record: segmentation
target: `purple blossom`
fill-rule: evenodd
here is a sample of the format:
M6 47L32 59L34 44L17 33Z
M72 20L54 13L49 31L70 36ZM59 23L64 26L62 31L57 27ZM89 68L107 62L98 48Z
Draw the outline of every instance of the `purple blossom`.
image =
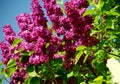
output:
M57 23L59 18L57 15L53 14L49 16L51 21L54 23Z
M28 42L31 42L32 41L31 36L31 32L27 30L23 31L20 31L18 35L20 36Z
M59 46L60 44L61 46L62 40L62 39L56 36L52 35L50 41L51 44L54 44Z
M49 53L49 56L52 57L53 57L53 56L57 51L57 45L51 44L50 44L47 49L48 49Z
M51 14L53 16L62 16L63 14L59 6L57 6L56 1L57 0L49 0L49 1L47 0L43 0L44 4L44 8L46 9L47 13L47 14L50 18Z
M59 54L54 54L53 59L57 59L61 57L61 55Z
M30 14L24 13L19 15L16 17L16 19L17 21L20 29L23 31L23 30L27 30L28 29L28 25L31 24L31 19L29 15Z
M56 30L58 36L63 35L65 34L65 30L64 27L61 27L57 29Z
M38 31L32 31L30 35L32 40L35 41L37 38L38 40L39 35Z
M72 40L74 37L74 32L70 31L66 31L65 36L66 39L68 40Z
M35 54L31 56L30 55L29 62L30 64L35 65L39 65L40 63L40 55L35 55Z
M89 5L88 1L86 0L71 0L70 3L71 7L75 9L87 8Z
M2 61L4 64L8 64L7 63L11 57L11 53L12 54L10 50L10 45L8 44L4 41L3 41L1 42L0 43L0 48L2 51Z
M9 42L11 45L16 38L17 38L15 33L11 27L11 25L7 24L9 25L5 25L3 28L4 36L5 40Z
M47 20L44 16L44 14L42 10L42 8L39 3L38 0L32 0L31 7L32 5L31 11L32 9L32 14L31 14L34 24L38 26L40 25L41 26L47 27Z
M39 55L43 53L42 47L41 49L40 47L36 45L34 48L34 50L35 54Z
M29 43L25 42L21 42L24 44L20 47L24 49L24 51L32 51L34 49L35 45L33 42Z
M45 46L46 43L44 39L42 38L38 38L37 41L36 45L41 48Z
M11 36L15 36L16 35L12 28L10 24L6 25L3 27L4 36L5 35L6 36L10 35Z
M24 80L27 78L28 74L24 72L26 71L23 70L19 70L15 71L11 77L10 82L10 84L18 84L19 81L21 83L19 84L24 84Z
M47 63L49 60L49 56L46 54L44 54L40 56L40 62L43 63Z

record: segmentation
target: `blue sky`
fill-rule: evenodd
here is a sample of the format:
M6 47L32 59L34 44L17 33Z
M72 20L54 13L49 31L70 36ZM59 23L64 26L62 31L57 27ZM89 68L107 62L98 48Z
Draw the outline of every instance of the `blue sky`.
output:
M30 13L30 4L31 0L0 0L0 41L4 40L3 39L3 36L2 27L7 24L11 24L11 25L15 31L16 32L20 31L19 30L18 25L17 27L16 17L17 15L22 13L25 12Z

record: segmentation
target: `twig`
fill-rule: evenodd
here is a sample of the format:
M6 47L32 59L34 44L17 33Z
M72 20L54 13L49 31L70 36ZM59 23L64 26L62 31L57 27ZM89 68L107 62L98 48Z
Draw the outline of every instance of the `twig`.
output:
M113 55L117 57L120 57L120 55L117 55L112 53L106 52L109 54Z

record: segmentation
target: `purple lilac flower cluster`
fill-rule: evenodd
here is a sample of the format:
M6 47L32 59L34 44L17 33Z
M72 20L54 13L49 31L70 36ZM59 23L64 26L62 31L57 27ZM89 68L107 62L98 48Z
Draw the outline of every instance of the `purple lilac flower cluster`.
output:
M25 84L23 83L26 78L27 78L28 74L24 73L26 72L22 70L16 70L11 77L10 84L18 84L19 81L20 83L21 84Z
M15 32L14 32L10 25L7 25L3 27L3 33L4 31L5 40L8 42L3 41L0 43L0 47L2 51L2 60L4 64L8 64L6 63L12 58L16 59L17 64L17 68L22 67L23 70L17 70L11 77L11 84L16 84L16 82L20 81L24 81L26 74L24 70L25 70L28 64L35 65L39 65L42 63L46 63L50 61L58 58L62 58L63 63L65 64L63 65L66 69L70 69L74 66L75 58L76 47L80 46L81 45L88 46L92 46L97 45L98 41L95 37L91 37L90 35L90 31L93 27L92 25L94 18L90 15L88 15L84 17L82 16L89 5L87 0L69 0L71 1L65 3L65 10L66 15L63 14L60 7L56 4L56 0L43 0L44 4L44 8L46 9L47 14L49 17L52 23L52 28L48 30L47 24L47 20L44 15L44 13L42 10L42 8L39 3L38 0L32 0L31 7L32 12L31 15L30 15L26 13L21 14L16 17L20 31L16 37ZM21 53L27 52L25 51L30 52L34 51L34 53L23 62L20 62ZM24 40L12 49L11 46L13 42L16 38L21 38ZM22 49L22 52L16 53L13 52L16 50L20 50L18 49ZM65 54L61 54L58 52L62 52L65 51ZM52 31L56 31L56 33L52 34ZM67 59L72 58L69 60ZM20 76L18 75L21 74Z

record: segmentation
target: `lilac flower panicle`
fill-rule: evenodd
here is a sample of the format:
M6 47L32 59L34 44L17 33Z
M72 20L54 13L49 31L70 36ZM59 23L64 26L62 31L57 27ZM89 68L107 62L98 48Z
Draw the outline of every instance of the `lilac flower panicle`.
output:
M28 25L31 24L31 19L29 14L25 13L18 15L16 18L17 21L20 29L23 30L27 30L29 28Z
M37 41L36 45L39 47L41 47L41 48L45 46L46 43L44 39L40 38L38 38Z
M35 65L39 65L40 63L40 55L32 55L31 57L30 55L29 62L30 64Z
M7 35L14 36L16 35L12 28L10 24L6 25L3 27L3 29L4 35L7 36Z
M61 57L61 55L59 54L54 54L53 59L57 59Z
M62 39L56 36L53 36L52 34L50 41L51 44L54 44L59 46L60 44L61 46L62 40Z
M31 32L27 30L23 31L20 31L18 35L20 36L28 42L31 42L32 38L31 37Z
M88 1L86 0L71 0L70 3L71 7L74 8L79 9L83 8L87 8L89 5Z
M74 35L75 34L71 31L66 31L65 35L66 39L70 40L73 39Z
M16 38L17 38L15 33L12 28L11 25L7 24L9 25L5 25L3 28L4 36L5 40L9 42L11 45Z
M46 27L47 27L47 20L44 16L44 14L42 10L42 8L39 3L38 0L32 0L31 7L32 5L31 11L32 9L32 14L31 15L33 19L34 24L38 26L40 25Z
M18 70L16 71L15 71L11 77L10 84L18 84L19 81L21 83L19 84L24 84L24 81L27 77L28 76L27 73L26 74L24 70Z
M43 53L42 47L41 49L40 47L36 45L34 48L34 51L36 55L41 55L39 54Z
M66 34L65 33L65 31L64 27L61 27L57 29L56 28L56 32L58 36Z
M52 56L57 52L57 46L53 44L52 44L48 46L49 55L53 55Z
M44 54L40 56L40 62L43 63L47 63L49 60L49 56L46 54Z
M2 61L4 64L8 64L6 63L10 60L12 52L11 54L10 49L10 45L8 44L4 41L3 41L1 42L0 43L0 48L2 51Z

